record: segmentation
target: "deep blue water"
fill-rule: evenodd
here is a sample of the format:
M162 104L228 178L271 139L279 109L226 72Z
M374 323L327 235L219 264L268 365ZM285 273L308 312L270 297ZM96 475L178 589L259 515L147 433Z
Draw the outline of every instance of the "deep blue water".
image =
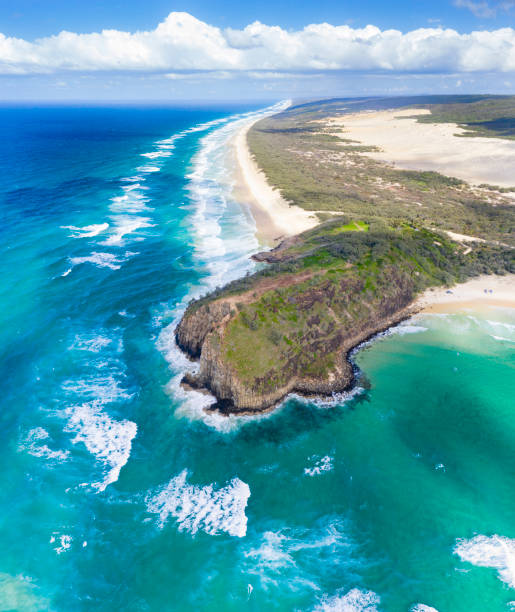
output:
M209 397L182 391L178 382L189 363L174 346L173 328L189 300L252 269L249 254L260 249L247 208L232 196L231 140L239 127L266 111L250 108L112 107L0 107L0 250L0 376L3 381L0 420L0 610L302 610L475 612L509 610L515 584L513 365L515 324L512 310L425 318L370 346L356 357L371 387L321 406L292 398L275 413L259 418L221 418L203 412Z

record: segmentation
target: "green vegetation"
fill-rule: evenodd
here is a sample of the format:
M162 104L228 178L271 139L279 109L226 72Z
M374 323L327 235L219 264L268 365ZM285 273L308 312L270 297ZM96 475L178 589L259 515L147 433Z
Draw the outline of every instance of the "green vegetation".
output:
M463 136L476 136L497 137L507 139L515 139L515 102L513 96L493 96L467 103L460 102L430 105L431 115L417 117L418 122L431 123L456 123L468 130Z
M221 340L221 350L224 362L234 370L242 383L254 393L266 393L283 386L293 378L327 379L333 369L347 338L365 332L372 323L382 320L407 306L420 291L431 286L452 284L481 273L515 271L512 249L484 245L465 255L465 249L441 234L404 223L388 229L380 219L367 222L359 221L344 223L340 220L334 220L305 233L300 241L282 253L282 259L253 275L237 280L195 304L195 309L213 300L237 295L241 301ZM369 231L347 230L348 226L367 227Z
M242 398L240 407L265 407L281 398L281 389L330 391L351 380L343 355L360 341L397 320L420 292L431 286L451 285L482 273L515 273L514 203L501 190L486 186L472 189L462 181L433 172L401 171L362 155L366 148L335 136L325 119L338 113L369 108L433 104L433 120L466 122L476 133L494 129L501 133L494 115L514 116L515 98L478 97L454 97L446 102L441 96L419 99L333 100L296 106L278 115L260 121L249 131L249 147L272 185L279 189L286 199L306 209L316 211L324 222L259 258L270 263L252 275L240 279L191 304L185 314L184 343L188 343L188 318L192 320L191 329L208 336L210 344L210 363L201 368L200 383L216 389L225 402ZM448 231L483 239L462 244L448 238ZM210 332L205 321L221 320L211 306L216 301L225 321ZM221 377L220 370L232 373ZM268 397L260 405L259 397Z
M346 213L353 218L380 217L390 224L404 220L416 224L515 245L513 201L504 196L504 190L472 189L460 180L434 172L398 170L364 155L364 148L342 140L326 131L332 130L326 122L326 118L345 111L408 105L408 100L419 107L427 101L435 100L439 102L437 109L443 108L442 97L416 99L393 99L351 102L343 100L296 106L282 113L261 121L250 130L248 139L251 150L270 183L277 187L287 200L308 210ZM489 98L471 97L471 101L465 103L464 98L451 97L452 109L471 108L477 114L481 105L495 106L500 113L499 104L515 115L515 98ZM437 119L444 117L443 110L438 110Z
M353 221L341 226L336 227L332 232L334 233L338 233L352 231L369 231L369 224L363 221Z

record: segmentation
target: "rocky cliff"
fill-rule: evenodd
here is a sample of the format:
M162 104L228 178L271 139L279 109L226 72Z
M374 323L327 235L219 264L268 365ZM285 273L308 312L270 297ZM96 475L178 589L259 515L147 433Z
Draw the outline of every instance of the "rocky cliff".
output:
M388 328L409 315L413 292L412 284L408 281L398 294L397 299L383 299L375 303L365 301L367 293L363 285L343 286L343 299L337 299L321 272L317 284L311 279L308 287L300 287L295 277L291 277L291 285L282 284L281 291L292 290L297 294L295 307L298 312L315 312L317 304L325 308L328 299L333 301L336 308L344 301L349 306L361 293L367 314L357 321L348 313L342 316L333 311L327 321L314 314L309 321L301 341L300 350L307 359L299 358L296 349L269 346L272 362L264 377L258 366L255 377L241 376L234 359L228 358L227 347L231 340L231 323L242 317L234 297L221 298L200 306L192 304L175 330L177 343L190 357L199 361L199 369L195 375L187 374L182 382L189 387L208 390L218 399L213 408L225 414L234 413L251 413L270 409L280 402L290 393L296 392L308 396L325 396L345 390L352 385L354 374L348 355L353 348L375 334ZM329 355L332 361L314 376L309 373L314 358L324 362ZM249 328L250 336L255 335L256 344L261 343L263 330ZM246 301L259 294L254 291L239 295L236 299ZM244 359L260 359L259 351L250 350ZM267 288L252 304L273 290L268 282ZM277 356L277 362L272 359Z

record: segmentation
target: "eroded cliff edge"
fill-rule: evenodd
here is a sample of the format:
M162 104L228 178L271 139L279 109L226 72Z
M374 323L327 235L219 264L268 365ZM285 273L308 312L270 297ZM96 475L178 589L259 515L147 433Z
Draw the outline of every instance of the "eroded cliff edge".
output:
M427 287L458 282L476 274L491 271L500 254L485 246L480 256L472 257L460 246L438 233L405 224L393 227L376 220L356 225L360 230L353 230L345 218L326 223L272 252L260 254L256 259L271 262L266 268L190 304L176 330L176 342L191 358L199 360L198 373L186 375L183 382L191 387L209 390L217 398L216 409L223 413L248 413L270 409L292 391L308 395L326 395L347 389L353 382L353 369L348 360L348 352L372 335L384 330L410 315L415 297Z

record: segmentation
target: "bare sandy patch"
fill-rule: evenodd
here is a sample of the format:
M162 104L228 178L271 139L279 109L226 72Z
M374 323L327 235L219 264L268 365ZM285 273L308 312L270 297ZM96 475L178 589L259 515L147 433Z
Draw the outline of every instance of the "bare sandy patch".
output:
M515 141L481 137L459 137L466 131L457 125L450 123L418 123L414 115L430 114L429 109L409 109L355 113L330 119L330 124L344 127L344 131L334 135L358 141L365 145L380 147L381 151L364 153L369 157L391 163L402 169L434 171L466 181L472 184L486 183L503 187L515 187Z

